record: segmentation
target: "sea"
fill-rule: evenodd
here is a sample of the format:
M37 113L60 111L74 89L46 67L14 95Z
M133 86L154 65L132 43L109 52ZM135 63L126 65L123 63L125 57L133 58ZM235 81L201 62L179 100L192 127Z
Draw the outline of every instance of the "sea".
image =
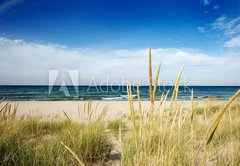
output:
M34 101L46 101L79 100L114 100L118 101L127 100L127 86L64 86L66 87L58 86L53 86L51 87L47 86L15 85L0 85L0 99L8 100L13 101L19 100ZM240 86L187 86L180 86L179 89L178 100L191 100L191 92L193 89L194 95L194 99L199 100L207 98L216 98L224 100L230 98L236 91L240 89ZM174 86L158 86L156 96L156 100L160 99L162 94L168 92L169 90L169 94L167 100L170 100ZM140 86L140 95L142 100L149 100L149 86ZM137 91L137 86L131 87L133 96L135 100L137 99L136 95Z

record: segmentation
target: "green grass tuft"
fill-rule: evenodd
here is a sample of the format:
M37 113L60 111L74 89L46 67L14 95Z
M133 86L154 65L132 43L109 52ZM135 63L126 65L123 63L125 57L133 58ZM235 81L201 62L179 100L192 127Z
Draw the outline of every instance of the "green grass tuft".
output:
M112 120L108 122L107 123L107 128L111 130L110 131L115 135L113 136L117 136L119 133L120 128L122 130L120 131L125 131L127 128L126 124L123 119L115 119L117 120Z

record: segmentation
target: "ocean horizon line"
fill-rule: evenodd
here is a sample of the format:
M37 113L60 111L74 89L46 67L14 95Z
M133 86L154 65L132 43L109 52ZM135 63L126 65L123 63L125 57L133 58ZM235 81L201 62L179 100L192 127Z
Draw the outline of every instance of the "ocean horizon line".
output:
M179 87L240 87L240 85L179 85ZM0 85L1 86L46 86L44 87L49 86L63 86L61 85L42 85L26 84L13 84L15 85L9 84L4 84ZM77 85L75 86L84 87L89 87L104 86L110 86L114 87L123 86L127 86L127 84L121 85L87 85L83 84L85 85ZM164 86L171 87L175 85L157 85L158 87ZM145 85L139 85L139 87L149 87L149 85L145 84L147 85L143 84ZM64 85L65 86L70 87L74 87L75 85ZM137 85L135 85L129 84L132 86L137 87Z

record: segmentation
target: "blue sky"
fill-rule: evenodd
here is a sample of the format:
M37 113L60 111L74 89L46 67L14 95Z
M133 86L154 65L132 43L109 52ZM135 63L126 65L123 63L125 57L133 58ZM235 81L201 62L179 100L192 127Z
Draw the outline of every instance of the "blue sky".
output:
M62 1L44 0L39 1L27 0L0 0L0 33L2 38L0 56L3 57L7 54L15 57L17 53L25 56L26 47L32 51L33 60L41 57L38 52L39 47L47 47L57 51L51 56L56 56L60 50L69 53L76 52L84 57L90 57L89 61L98 58L100 62L107 54L109 59L116 60L116 52L120 52L124 50L124 58L118 58L118 62L127 57L132 60L132 54L142 50L145 54L147 47L152 47L157 52L162 49L165 55L178 53L178 50L195 57L186 57L193 59L202 54L212 60L212 58L228 58L234 61L239 60L240 32L240 0L168 0L164 1L156 0L77 0ZM2 67L5 72L0 73L4 79L0 84L14 84L13 78L16 84L38 84L38 83L31 80L28 72L29 68L20 67L23 74L27 76L16 79L16 76L9 77L10 66L17 62L6 60ZM203 73L203 78L207 82L200 81L194 77L192 81L194 84L239 85L240 82L231 77L231 81L225 81L221 79L214 81L210 79L211 75L205 78ZM185 62L189 63L191 69L198 73L199 69L193 66L205 65L194 62L182 61L171 63L170 58L165 60L167 64L178 66ZM72 64L69 62L65 65L59 62L59 66L50 65L43 68L47 70L54 68L66 68ZM224 70L222 73L218 73L218 77L226 77ZM116 69L107 66L106 70L112 69L117 73ZM40 79L39 84L44 84L47 82ZM18 52L8 52L9 48ZM139 76L133 79L146 79ZM156 57L157 60L165 59L162 57ZM32 68L34 71L39 72L39 69ZM44 72L40 71L45 79ZM109 73L102 72L104 76ZM216 71L220 66L215 66ZM19 47L23 48L19 53ZM238 68L234 68L228 71L235 70ZM171 80L175 78L165 78ZM92 71L93 75L96 71ZM82 63L82 66L87 65ZM173 70L167 67L166 69Z
M56 43L76 47L80 47L103 46L117 48L161 47L188 47L210 51L218 51L219 45L212 39L207 38L197 30L198 28L212 22L222 15L225 15L231 18L237 17L240 12L240 0L221 1L207 0L203 1L191 0L170 0L166 1L152 0L86 0L82 1L74 0L64 1L60 0L56 1L50 0L33 1L29 0L8 0L2 2L2 4L13 1L12 6L1 13L0 26L1 33L5 33L11 37L24 39L28 41L44 42Z

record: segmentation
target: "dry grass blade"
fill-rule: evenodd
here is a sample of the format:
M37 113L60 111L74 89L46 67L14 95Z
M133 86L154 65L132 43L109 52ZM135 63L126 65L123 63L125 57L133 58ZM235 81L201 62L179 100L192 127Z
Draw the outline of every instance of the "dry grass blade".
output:
M119 126L119 140L121 144L122 142L122 134L121 123Z
M161 107L166 100L169 93L169 89L166 93L167 94L164 93L162 94L159 105L158 106L157 110L160 110Z
M191 95L191 124L193 124L194 112L194 93L192 88Z
M154 103L155 99L157 89L158 83L160 72L161 64L159 64L158 70L156 75L154 87L153 94L153 101Z
M88 120L91 120L92 119L93 111L92 106L92 102L90 101L89 100L88 105L87 109L88 107L87 111L88 115Z
M135 144L137 148L137 129L136 122L135 118L136 120L134 109L133 103L132 98L133 100L132 95L131 86L129 85L127 85L127 92L128 98L130 109L131 120L133 125L133 129L135 138Z
M73 156L78 162L80 166L84 166L84 164L74 152L66 145L62 142L61 143Z
M159 106L158 104L157 110L159 110L162 104L165 97L165 93L163 92L161 96Z
M238 90L229 100L225 106L223 108L218 114L215 120L209 128L207 133L206 136L206 142L204 148L204 156L203 160L202 165L206 165L207 155L209 144L210 144L217 129L222 118L224 114L227 110L228 108L233 102L240 94L240 90Z
M153 83L152 68L152 59L151 48L149 48L149 71L148 69L149 73L149 92L150 94L151 108L152 113L154 110L154 105L155 99L157 88L159 76L160 72L161 64L159 65L155 80L154 89L153 88Z
M229 100L227 103L219 113L217 116L217 117L214 122L209 128L208 132L207 133L207 138L206 145L204 146L208 146L211 141L216 130L224 114L227 110L227 109L232 103L239 95L240 94L240 90L238 90Z
M139 85L137 85L137 92L138 104L140 116L142 115L142 110L141 103L140 92Z
M7 114L9 109L10 108L8 103L7 103L2 112L2 116L4 120L6 120L8 116Z
M183 65L179 73L177 80L175 84L175 89L174 87L175 95L174 93L175 100L177 100L178 94L179 85L180 79L182 75L184 69L184 65Z
M1 108L0 113L5 109L6 106L7 108L8 103L7 103Z
M2 103L5 98L2 98L0 101L0 105Z
M71 123L71 120L65 111L63 111L64 114Z
M131 118L134 126L135 128L135 114L133 104L132 97L131 86L129 85L127 85L127 90L128 98L130 109Z
M151 48L149 48L149 71L148 69L149 73L149 86L150 100L153 105L153 90L152 83L153 85L152 76L152 65L151 52Z
M26 114L25 113L21 116L20 121L24 120Z
M105 105L100 114L97 118L97 121L101 121L105 119L107 112L109 108L108 105Z
M16 116L18 105L18 103L14 105L14 109L12 115L11 113L12 120L14 120Z
M180 113L178 112L181 112L182 108L182 103L181 101L180 105L175 112L174 117L172 121L172 124L170 130L170 134L169 138L171 138L173 134L174 128L175 124L176 126L177 117L179 116L176 116Z
M84 103L83 112L84 115L86 115L86 103Z
M184 69L184 65L183 65L178 75L178 77L175 84L171 99L171 101L170 112L172 109L172 105L174 100L176 102L178 95L178 91L180 79Z
M10 117L11 113L11 111L12 105L9 105L8 112L7 118L8 117Z
M190 112L190 110L188 110L186 114L185 114L183 119L182 122L181 127L182 127L187 118L187 117Z

